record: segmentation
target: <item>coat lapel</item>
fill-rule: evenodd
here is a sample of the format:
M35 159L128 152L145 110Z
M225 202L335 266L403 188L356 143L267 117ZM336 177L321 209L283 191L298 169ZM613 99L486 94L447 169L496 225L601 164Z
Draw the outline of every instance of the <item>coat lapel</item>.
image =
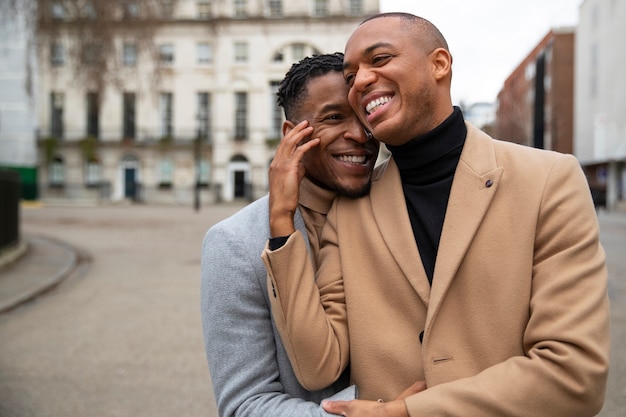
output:
M496 192L504 169L497 166L492 139L474 127L468 124L468 134L455 175L452 186L437 255L427 323L433 319L480 225Z
M391 157L385 171L380 180L374 183L371 192L372 211L379 230L388 248L402 271L425 305L428 306L430 294L430 286L419 254L409 218L398 168Z

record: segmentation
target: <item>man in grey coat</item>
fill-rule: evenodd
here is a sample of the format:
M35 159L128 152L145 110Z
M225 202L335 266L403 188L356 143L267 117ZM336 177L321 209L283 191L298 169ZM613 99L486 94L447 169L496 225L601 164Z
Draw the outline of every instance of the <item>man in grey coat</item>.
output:
M201 289L201 307L205 348L220 417L310 417L330 416L319 406L320 400L330 397L348 384L343 383L314 392L307 391L297 381L274 323L270 309L265 267L260 257L266 243L280 247L282 227L294 227L304 235L314 264L319 247L319 238L325 218L335 196L339 194L356 197L367 194L372 178L373 167L378 153L378 142L365 132L348 103L346 85L342 75L343 53L309 57L292 66L279 87L278 102L284 109L286 120L283 125L283 138L270 167L270 194L252 203L234 215L210 228L205 237L202 250ZM269 224L270 213L280 213L288 207L294 207L289 198L298 199L298 210L289 216L291 225ZM285 192L292 184L283 183L295 170L302 179L299 195ZM340 398L351 399L355 398L355 388L351 387L339 393Z

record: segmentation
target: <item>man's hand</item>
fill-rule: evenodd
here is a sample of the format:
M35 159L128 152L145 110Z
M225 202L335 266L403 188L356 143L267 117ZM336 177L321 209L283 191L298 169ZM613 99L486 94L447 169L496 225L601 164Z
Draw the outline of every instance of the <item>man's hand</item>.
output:
M400 400L396 400L385 403L374 401L355 400L351 401L326 401L322 402L322 406L326 412L349 417L409 417L404 401Z
M287 236L295 232L294 215L298 204L299 188L301 181L305 174L305 169L301 161L305 153L310 149L319 144L319 139L312 139L304 143L305 138L313 133L313 128L309 126L307 121L303 121L287 132L281 141L269 169L269 198L270 220L270 231L271 237Z
M395 400L387 403L372 401L357 400L349 401L323 401L322 406L326 412L349 417L409 417L408 411L405 406L404 399L412 395L423 391L427 388L425 381L418 381L397 396Z

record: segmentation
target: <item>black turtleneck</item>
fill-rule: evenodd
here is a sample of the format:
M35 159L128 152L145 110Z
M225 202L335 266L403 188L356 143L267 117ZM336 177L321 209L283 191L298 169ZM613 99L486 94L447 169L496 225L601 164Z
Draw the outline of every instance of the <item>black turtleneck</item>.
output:
M400 146L387 146L399 169L405 198L413 232L424 268L431 284L433 279L436 257L454 174L461 154L467 133L467 129L460 108L454 107L453 113L441 124L433 130Z

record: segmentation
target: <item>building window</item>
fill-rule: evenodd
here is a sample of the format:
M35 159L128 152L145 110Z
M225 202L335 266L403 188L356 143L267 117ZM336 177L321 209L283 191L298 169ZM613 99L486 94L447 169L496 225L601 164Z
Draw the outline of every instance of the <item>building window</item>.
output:
M203 2L197 2L196 5L196 15L198 19L202 19L203 20L212 18L212 5L210 2L206 1L201 1Z
M87 130L86 134L88 137L99 138L99 98L98 93L92 92L87 93Z
M272 17L278 17L282 16L282 0L269 0L269 15Z
M161 125L160 128L161 138L169 138L173 137L173 93L160 93L160 121Z
M56 155L52 161L49 166L49 170L48 174L49 178L49 185L54 188L64 187L65 178L65 171L64 162L62 158Z
M97 159L91 159L86 162L85 169L85 182L88 187L92 187L95 186L100 185L101 179L101 165Z
M235 95L235 139L241 140L247 138L247 102L248 100L247 93L243 92L236 92Z
M292 47L292 57L295 62L297 62L305 58L306 54L305 50L306 46L303 44L293 44Z
M349 3L349 11L348 11L350 15L358 15L363 14L362 0L350 0Z
M137 62L137 45L134 43L124 43L123 48L123 63L125 66L134 67Z
M57 92L52 92L50 95L50 117L50 135L55 138L60 139L64 138L64 125L63 121L64 101L64 94Z
M210 117L210 94L205 92L197 93L197 135L199 139L209 139L210 135L211 122Z
M273 59L272 57L273 62L283 62L284 60L284 51L285 50L281 49L274 54Z
M50 62L52 66L56 67L63 66L65 61L65 51L63 45L57 42L51 43L50 56Z
M235 62L247 62L248 58L248 44L245 42L235 42L234 46L235 50Z
M210 164L208 160L204 159L203 158L200 162L199 169L199 177L198 175L199 181L198 180L199 184L201 187L206 187L209 185L210 179Z
M159 5L159 10L161 18L166 19L170 19L173 17L174 13L174 7L173 0L160 0Z
M94 20L98 17L96 9L93 3L89 2L90 3L85 4L82 15L88 19Z
M102 62L102 58L101 49L100 45L91 43L83 46L82 54L83 62L89 65L96 65Z
M234 3L234 16L237 17L242 18L247 17L247 0L235 0Z
M135 102L136 100L135 93L123 93L123 139L135 139L136 126L135 115L136 115Z
M167 65L172 65L174 62L175 57L174 56L174 45L172 44L163 44L159 46L159 58L161 63Z
M328 0L315 0L314 2L314 6L313 15L317 17L323 17L328 16L329 12L328 4Z
M269 138L274 139L280 139L282 135L283 111L277 102L277 93L280 83L279 81L270 81L270 107L272 110L272 114L271 118Z
M126 19L135 18L139 16L139 7L137 3L135 1L131 0L123 0L122 3L122 15L124 19Z
M197 43L197 65L203 65L210 64L213 60L213 54L212 45L208 43Z
M159 182L159 188L170 188L173 182L173 178L174 166L170 158L164 158L159 161L159 170L158 174Z
M64 5L60 2L53 2L51 5L51 14L54 19L64 19L66 15Z

